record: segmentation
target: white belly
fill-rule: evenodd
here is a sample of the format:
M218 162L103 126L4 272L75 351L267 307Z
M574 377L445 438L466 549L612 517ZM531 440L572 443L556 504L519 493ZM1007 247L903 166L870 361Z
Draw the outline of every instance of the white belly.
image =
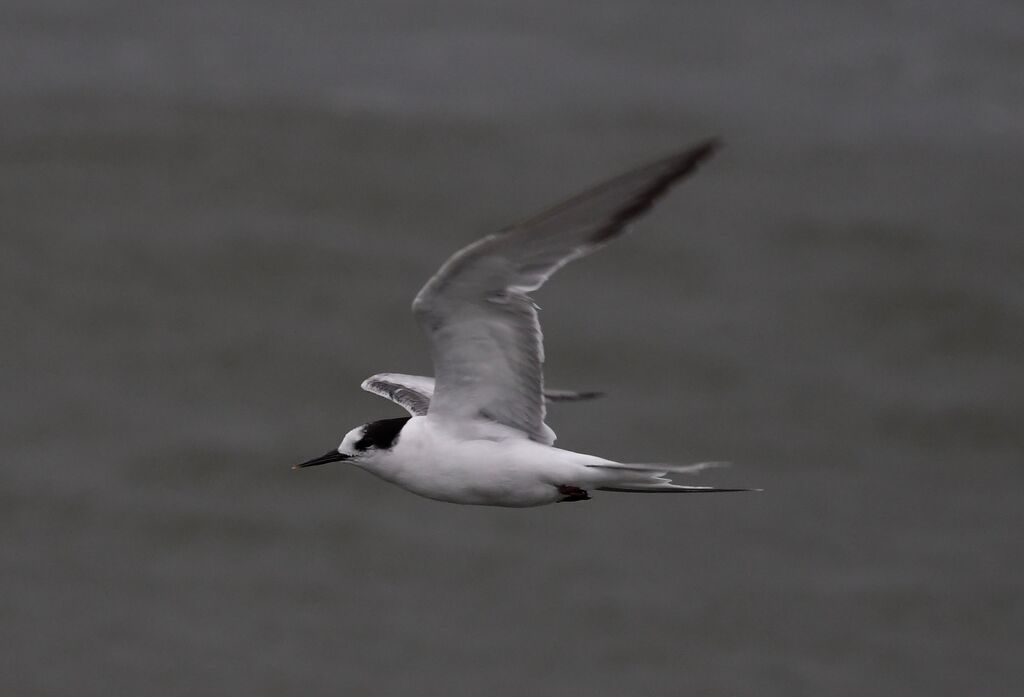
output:
M552 503L562 498L556 485L549 484L534 477L517 476L507 469L480 467L475 468L441 465L428 471L404 471L390 480L414 493L428 498L455 503L517 507L537 506ZM383 473L379 473L385 479L390 478Z
M519 437L503 440L464 440L450 436L414 419L405 428L393 451L361 466L376 475L424 497L454 503L519 507L539 506L555 502L565 497L558 489L559 485L581 485L580 478L590 478L584 462L599 459L543 445Z

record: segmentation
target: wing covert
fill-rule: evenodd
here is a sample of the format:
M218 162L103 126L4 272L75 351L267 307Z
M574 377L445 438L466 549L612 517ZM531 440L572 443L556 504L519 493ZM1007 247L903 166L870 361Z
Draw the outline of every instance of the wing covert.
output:
M372 375L361 383L362 389L386 398L398 404L407 410L412 416L422 416L427 414L434 389L434 379L425 377L391 373Z

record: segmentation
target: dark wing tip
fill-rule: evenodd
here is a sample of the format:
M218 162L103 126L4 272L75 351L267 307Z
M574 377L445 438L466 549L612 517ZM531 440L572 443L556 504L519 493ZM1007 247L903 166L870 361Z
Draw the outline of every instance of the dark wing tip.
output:
M667 171L653 183L648 192L649 200L656 199L677 181L695 171L698 166L710 158L724 146L723 141L717 136L708 139L677 154L662 162L667 166Z
M724 142L720 136L713 136L698 144L686 150L681 156L688 154L692 157L696 158L698 162L712 155L724 146Z
M623 176L627 177L646 171L662 171L651 179L648 185L636 193L632 199L618 211L609 222L598 230L591 240L595 242L602 242L618 234L629 221L641 215L651 208L655 201L663 195L676 183L695 171L700 164L712 156L724 146L722 140L717 136L705 140L677 154Z
M661 166L665 168L665 172L653 182L647 192L650 201L662 194L673 184L678 180L692 173L700 164L709 159L724 146L722 139L716 135L703 141L661 161ZM654 164L656 168L659 163Z
M551 402L563 402L586 401L604 397L605 393L601 391L583 391L555 390L545 389L544 394L546 401Z

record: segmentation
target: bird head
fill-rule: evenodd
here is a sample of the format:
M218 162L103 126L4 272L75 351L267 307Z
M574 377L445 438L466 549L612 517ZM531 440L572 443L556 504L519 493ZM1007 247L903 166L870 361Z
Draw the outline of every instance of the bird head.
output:
M393 447L397 443L401 430L411 417L402 417L371 422L353 429L346 434L338 447L310 460L294 465L292 469L296 469L340 461L351 461L355 464L360 464Z

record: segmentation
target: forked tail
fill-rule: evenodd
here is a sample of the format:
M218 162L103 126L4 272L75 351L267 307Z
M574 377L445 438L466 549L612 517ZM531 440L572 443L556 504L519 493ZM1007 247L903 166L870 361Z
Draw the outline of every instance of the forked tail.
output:
M612 463L587 465L605 473L606 477L595 489L602 491L638 493L708 493L754 491L761 491L761 489L745 488L722 488L707 486L690 486L674 484L666 475L673 474L693 474L705 469L728 466L728 462L706 462L692 465L675 465L660 463Z

